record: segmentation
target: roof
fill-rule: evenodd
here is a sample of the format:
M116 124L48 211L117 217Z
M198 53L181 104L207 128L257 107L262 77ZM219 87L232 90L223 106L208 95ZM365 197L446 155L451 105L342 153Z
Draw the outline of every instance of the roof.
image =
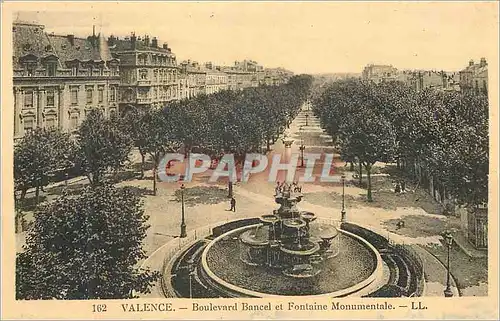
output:
M470 72L475 75L479 75L488 71L488 66L487 64L482 66L479 64L473 64L472 66L468 66L459 72Z
M75 37L71 35L65 36L61 35L47 34L41 25L22 23L14 23L13 36L14 69L19 67L19 58L34 55L38 60L52 55L58 57L60 63L74 60L99 62L101 61L105 62L113 59L103 35L91 36L86 39Z
M175 54L172 53L171 50L160 47L155 47L151 45L145 45L144 40L136 39L135 50L132 46L132 42L129 38L123 39L114 38L110 47L111 51L130 51L134 50L151 51L156 51L160 53L168 55L170 57L175 57Z
M13 51L14 61L13 59L14 68L18 67L19 58L24 56L33 55L39 58L43 58L52 54L55 54L54 50L50 46L50 42L44 30L43 26L24 22L14 22L13 29Z

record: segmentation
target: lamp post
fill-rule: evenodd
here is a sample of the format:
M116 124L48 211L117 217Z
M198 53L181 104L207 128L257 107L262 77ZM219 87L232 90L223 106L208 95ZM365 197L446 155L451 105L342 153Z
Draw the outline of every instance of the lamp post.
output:
M192 298L192 276L194 272L194 261L192 257L191 257L186 261L189 275L189 298Z
M342 201L341 218L341 222L346 222L346 218L345 201L345 175L343 175L341 176L342 182Z
M308 120L309 114L306 113L305 117L306 121L305 126L308 126Z
M444 292L445 297L452 297L453 295L450 284L450 252L453 241L452 233L448 232L447 231L444 237L447 247L447 281L446 288Z
M305 148L303 134L303 126L300 126L299 131L300 131L301 139L301 146L299 148L301 152L301 163L300 167L304 168L304 152Z
M181 217L180 234L180 238L184 238L187 236L186 229L185 219L184 202L184 191L185 187L183 183L180 188L181 190Z

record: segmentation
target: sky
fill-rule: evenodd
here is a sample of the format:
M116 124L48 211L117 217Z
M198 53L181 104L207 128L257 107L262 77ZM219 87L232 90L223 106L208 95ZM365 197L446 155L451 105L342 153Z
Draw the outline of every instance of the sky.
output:
M91 34L93 24L106 35L128 36L134 30L138 36L146 34L158 37L160 43L167 42L179 61L190 59L202 62L211 61L217 64L232 65L236 60L251 59L267 67L283 67L299 73L361 72L366 64L391 64L399 69L420 69L461 70L471 59L478 60L485 56L489 61L497 60L498 33L498 4L493 2L485 3L455 2L425 3L381 2L377 3L357 2L242 2L138 3L122 2L101 4L61 3L55 5L30 3L29 12L21 10L12 17L24 20L35 20L46 26L46 30L58 34L73 34L84 37Z

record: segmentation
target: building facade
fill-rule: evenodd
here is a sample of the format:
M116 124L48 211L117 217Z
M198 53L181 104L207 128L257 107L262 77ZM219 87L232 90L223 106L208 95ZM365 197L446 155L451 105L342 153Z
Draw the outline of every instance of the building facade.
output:
M378 83L386 81L390 81L397 80L398 74L398 69L390 65L378 65L370 64L365 67L362 73L362 79L369 80Z
M205 89L207 95L210 94L216 93L222 90L228 90L228 76L225 72L221 71L221 67L215 66L210 62L205 64L206 78L206 85Z
M76 37L72 35L58 35L45 33L45 25L16 21L13 25L13 73L14 107L14 138L18 139L24 136L26 132L38 127L49 128L58 128L66 132L76 131L89 110L93 108L100 108L106 116L112 116L118 112L118 91L120 82L119 61L111 55L106 41L102 35L92 35L85 39Z
M399 72L396 79L405 83L416 91L420 91L426 89L432 89L448 91L459 91L460 89L458 83L458 72L450 72L430 70L405 70Z
M167 102L179 99L179 75L176 57L166 43L160 46L156 37L151 38L147 35L141 38L132 33L132 35L123 39L112 36L107 40L112 53L120 62L120 108L125 109L130 105L139 106L150 106L156 108L162 108Z
M467 67L460 71L460 89L465 92L473 92L477 94L488 94L488 66L487 62L485 58L481 58L480 63L476 65L473 60L469 60L469 64Z
M194 97L201 94L206 94L206 88L207 74L205 69L199 63L195 61L187 60L180 63L179 68L180 78L183 79L187 87L184 87L183 94L185 98L189 98Z

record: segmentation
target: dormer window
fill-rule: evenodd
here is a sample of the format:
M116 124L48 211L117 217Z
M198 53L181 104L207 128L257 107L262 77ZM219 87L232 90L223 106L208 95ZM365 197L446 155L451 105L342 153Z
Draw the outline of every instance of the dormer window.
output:
M47 52L51 51L51 46L50 45L46 45L45 47L45 51Z
M27 76L31 76L30 77L35 75L36 65L35 63L28 63L27 62L26 67Z
M49 77L53 77L56 76L57 67L57 63L55 62L49 62L46 67L47 69L47 74Z

